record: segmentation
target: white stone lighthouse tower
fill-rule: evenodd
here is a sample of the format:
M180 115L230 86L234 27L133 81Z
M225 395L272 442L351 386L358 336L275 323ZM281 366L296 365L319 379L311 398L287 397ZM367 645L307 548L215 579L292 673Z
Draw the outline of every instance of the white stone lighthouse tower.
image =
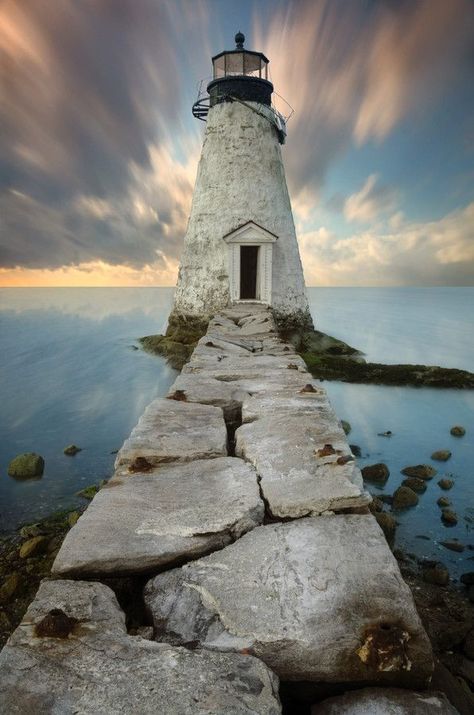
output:
M193 115L207 123L178 279L173 314L177 319L207 318L229 304L244 301L257 301L270 305L281 324L311 326L303 274L280 148L286 137L285 119L272 107L273 84L268 80L268 59L261 53L244 49L245 36L240 32L235 36L236 48L213 56L213 79L207 86L208 96L197 100L193 108Z

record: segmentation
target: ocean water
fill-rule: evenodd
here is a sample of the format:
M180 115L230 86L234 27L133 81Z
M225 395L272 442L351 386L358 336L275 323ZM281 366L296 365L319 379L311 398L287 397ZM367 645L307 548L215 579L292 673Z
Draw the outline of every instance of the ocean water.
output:
M165 393L177 374L161 359L137 350L137 338L164 330L172 301L172 288L60 289L0 289L0 344L2 360L0 383L0 532L83 502L76 492L111 475L115 454L150 400ZM323 383L340 418L347 419L353 427L348 440L362 448L360 466L384 460L391 472L384 490L370 489L391 494L403 479L399 469L410 464L432 463L440 472L431 482L417 507L395 514L398 521L397 544L420 556L439 559L448 565L454 577L464 570L474 570L474 550L456 553L446 550L439 542L456 538L467 546L474 546L474 391L399 388L329 382ZM369 360L383 362L415 362L474 370L474 288L313 288L308 291L316 326L364 351ZM7 476L7 464L16 454L30 450L44 455L46 466L42 479L21 481ZM436 501L441 494L449 496L460 520L454 528L443 526ZM430 453L443 447L452 450L452 457L446 464L430 462ZM444 475L452 476L456 484L449 493L442 492L436 482ZM458 440L448 433L453 424L463 424L468 434ZM83 449L74 458L63 455L63 448L73 442ZM390 429L392 438L377 436Z

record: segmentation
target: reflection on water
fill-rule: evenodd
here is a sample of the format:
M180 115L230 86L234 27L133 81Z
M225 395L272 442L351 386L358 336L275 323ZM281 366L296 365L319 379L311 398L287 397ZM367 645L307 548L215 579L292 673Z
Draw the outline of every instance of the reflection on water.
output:
M171 305L172 288L78 289L7 289L0 292L0 320L2 361L0 427L3 439L0 444L0 532L79 502L75 492L112 474L114 454L147 405L157 395L164 394L176 375L162 360L133 349L139 336L163 331ZM437 463L440 476L453 473L456 484L448 494L460 520L454 528L443 527L436 501L442 493L434 477L417 507L399 514L398 541L410 551L448 562L453 573L474 568L474 552L467 549L462 554L446 551L438 542L456 537L466 545L474 545L474 391L397 388L325 382L325 386L339 416L350 421L353 429L348 440L362 447L361 465L384 460L392 473L383 491L392 494L403 478L399 470L407 465L427 462L434 449L450 448L454 456L445 464ZM311 309L319 329L332 334L365 351L369 360L389 362L420 362L474 370L474 288L367 289L323 288L309 290ZM33 450L45 456L46 470L41 480L18 482L6 476L7 463L14 455ZM453 424L464 424L468 433L460 440L448 433ZM73 442L84 449L74 457L64 457L62 448ZM376 436L387 429L394 433L390 439Z
M113 451L117 450L149 402L157 395L165 393L176 375L163 361L134 348L140 336L164 330L172 299L172 289L11 289L0 291L0 322L3 369L0 378L1 409L0 414L1 441L0 446L0 531L83 501L74 496L77 491L110 475L114 459ZM36 451L45 458L46 468L42 480L17 481L6 476L8 461L17 454L26 451ZM83 449L73 458L63 455L63 448L73 442Z

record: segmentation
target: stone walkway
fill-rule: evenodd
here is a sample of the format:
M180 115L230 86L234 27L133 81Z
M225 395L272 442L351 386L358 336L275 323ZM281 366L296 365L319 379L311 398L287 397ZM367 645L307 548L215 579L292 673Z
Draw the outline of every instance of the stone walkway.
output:
M279 679L307 691L311 684L346 687L380 686L314 705L314 713L387 713L387 701L401 713L425 713L432 705L440 715L456 712L440 695L423 695L395 688L425 688L433 667L430 645L415 609L413 600L381 531L366 505L371 502L340 424L322 388L312 380L301 358L278 338L270 309L251 303L231 308L216 316L166 397L151 403L117 456L115 474L68 534L52 569L57 580L44 581L32 606L0 655L0 712L5 713L81 713L246 714L277 715L282 712L278 694ZM124 615L112 590L102 583L113 576L145 582L144 597L152 628L143 628L140 635L127 634ZM371 710L360 710L370 693Z

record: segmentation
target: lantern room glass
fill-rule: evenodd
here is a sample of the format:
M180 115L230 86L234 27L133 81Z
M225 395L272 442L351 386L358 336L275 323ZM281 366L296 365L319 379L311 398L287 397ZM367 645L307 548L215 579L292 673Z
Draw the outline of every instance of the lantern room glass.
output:
M245 51L236 51L223 53L213 59L213 78L218 79L230 76L252 76L267 80L268 78L268 61L259 53Z

